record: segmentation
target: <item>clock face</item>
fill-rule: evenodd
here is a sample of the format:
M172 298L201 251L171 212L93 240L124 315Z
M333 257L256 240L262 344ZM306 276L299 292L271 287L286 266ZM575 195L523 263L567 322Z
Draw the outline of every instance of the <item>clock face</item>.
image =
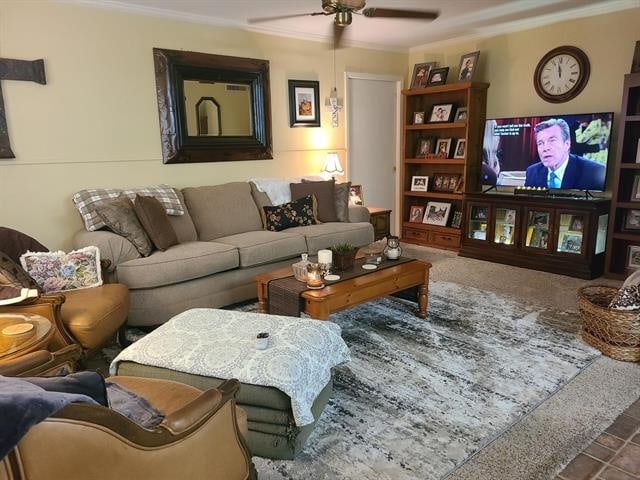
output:
M541 83L542 89L550 95L564 95L577 86L580 78L581 67L578 61L573 57L567 54L560 54L552 57L543 65L541 79Z
M547 53L539 62L534 74L534 84L537 94L547 101L555 103L565 102L577 96L587 84L590 68L588 59L582 50L571 46L562 46L554 49Z

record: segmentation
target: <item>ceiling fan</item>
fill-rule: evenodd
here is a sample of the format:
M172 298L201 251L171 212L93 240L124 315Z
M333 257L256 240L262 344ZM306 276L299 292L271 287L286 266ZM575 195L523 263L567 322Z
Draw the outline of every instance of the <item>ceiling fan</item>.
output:
M344 28L352 23L353 14L362 15L366 17L375 18L417 19L434 20L439 16L439 12L431 10L410 10L390 8L376 8L378 7L365 8L366 0L322 0L322 11L309 13L275 16L249 19L248 23L256 23L305 16L316 16L321 15L325 16L334 15L333 32L334 48L338 48L344 31Z

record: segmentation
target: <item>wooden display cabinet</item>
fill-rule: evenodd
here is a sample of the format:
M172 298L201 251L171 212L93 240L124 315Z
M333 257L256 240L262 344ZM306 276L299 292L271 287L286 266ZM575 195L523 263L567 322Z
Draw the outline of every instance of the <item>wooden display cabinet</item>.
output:
M595 199L543 198L494 193L488 194L477 194L465 195L466 203L464 218L465 232L460 251L461 256L475 258L587 279L595 278L603 273L609 204L608 199Z
M486 95L489 84L477 82L459 82L440 86L403 90L404 102L403 110L402 175L401 210L402 226L401 237L404 242L429 246L457 251L460 247L461 225L452 224L456 211L462 213L464 191L478 191L479 170L481 163L482 137L486 114ZM440 225L423 223L409 222L411 206L428 206L429 202L438 202L450 205L447 221ZM429 122L432 111L436 105L452 105L450 118L446 121ZM412 179L417 176L429 177L424 191L412 191ZM438 140L450 139L449 154L437 155L434 147ZM421 143L428 140L433 142L428 154L420 151ZM416 123L415 112L423 112L424 123ZM459 109L466 109L464 116L455 116ZM436 184L436 177L449 179L445 183L440 181ZM462 144L465 148L458 148Z
M636 255L640 254L640 73L633 73L625 76L615 163L613 169L612 196L608 234L608 247L606 255L606 274L610 277L622 279L629 275L637 266L632 268L630 264L640 265L640 258L636 259ZM633 252L634 258L630 258Z

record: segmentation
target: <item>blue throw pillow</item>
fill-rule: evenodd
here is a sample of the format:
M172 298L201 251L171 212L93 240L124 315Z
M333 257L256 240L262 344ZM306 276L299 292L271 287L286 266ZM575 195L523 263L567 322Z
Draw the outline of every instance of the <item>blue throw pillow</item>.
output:
M275 231L280 231L289 228L300 226L313 225L317 223L314 213L314 199L312 195L307 196L282 205L272 206L264 206L263 208L265 219L264 224L266 230Z

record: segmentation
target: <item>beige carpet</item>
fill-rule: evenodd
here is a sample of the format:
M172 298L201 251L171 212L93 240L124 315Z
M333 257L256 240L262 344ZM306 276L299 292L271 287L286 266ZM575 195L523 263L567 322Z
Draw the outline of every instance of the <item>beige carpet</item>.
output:
M586 369L565 387L448 477L449 480L507 480L552 479L579 452L611 424L614 419L640 396L640 365L615 361L603 356ZM589 281L461 257L444 251L410 245L403 245L405 255L429 261L432 265L431 279L452 282L515 297L518 301L553 306L559 309L576 311L576 296L578 288L587 284L601 284L618 285L618 283L601 278Z

